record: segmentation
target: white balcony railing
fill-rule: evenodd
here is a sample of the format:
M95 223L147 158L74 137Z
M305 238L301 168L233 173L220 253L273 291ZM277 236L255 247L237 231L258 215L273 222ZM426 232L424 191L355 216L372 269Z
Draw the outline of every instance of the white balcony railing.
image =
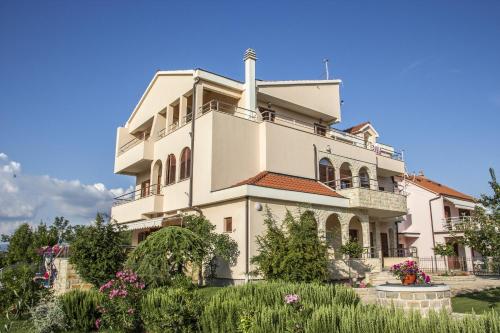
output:
M154 185L147 186L137 190L130 192L124 194L114 198L113 206L117 206L138 200L144 198L149 197L155 195L161 195L161 185L154 184Z
M239 107L235 105L216 100L211 100L200 107L196 113L196 118L213 111L220 112L259 123L264 121L271 122L322 136L338 141L373 151L378 155L384 156L393 159L403 161L404 159L403 152L396 152L393 147L380 143L373 144L365 141L359 137L324 125L307 122L270 110L258 112ZM191 113L190 113L182 119L171 124L158 132L158 140L173 132L191 121Z
M456 216L454 217L450 217L443 219L443 227L447 230L459 231L462 224L466 222L470 222L473 218L470 216Z

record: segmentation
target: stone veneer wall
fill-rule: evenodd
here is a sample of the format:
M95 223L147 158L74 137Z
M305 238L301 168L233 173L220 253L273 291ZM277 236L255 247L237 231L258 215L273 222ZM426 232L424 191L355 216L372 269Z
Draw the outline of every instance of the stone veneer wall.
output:
M57 271L57 276L55 280L52 288L55 294L59 295L74 289L84 289L84 290L92 288L92 285L83 281L80 277L67 258L57 258L53 261Z
M449 290L445 291L427 291L423 290L415 291L385 291L377 290L377 304L388 307L392 306L406 310L415 310L419 311L423 314L426 314L431 309L437 312L441 311L443 309L450 313L452 312L451 303L451 294ZM411 290L411 287L407 288Z
M351 207L360 207L365 208L380 209L404 213L407 211L406 198L405 196L395 193L362 188L349 188L347 189L342 189L338 191L341 195L349 198Z

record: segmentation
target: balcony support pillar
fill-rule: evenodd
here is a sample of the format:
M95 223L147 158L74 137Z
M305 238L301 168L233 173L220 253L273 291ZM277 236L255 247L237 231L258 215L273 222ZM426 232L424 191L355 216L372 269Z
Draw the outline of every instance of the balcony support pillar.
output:
M183 96L180 97L179 114L180 119L179 120L179 125L181 126L185 124L186 123L187 109L187 103L188 97L187 97L183 95Z

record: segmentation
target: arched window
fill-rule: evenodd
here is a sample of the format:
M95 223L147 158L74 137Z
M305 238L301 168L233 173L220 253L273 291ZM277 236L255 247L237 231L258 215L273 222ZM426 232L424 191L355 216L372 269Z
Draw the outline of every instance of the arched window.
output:
M359 172L359 177L360 187L365 188L370 188L370 180L367 168L366 167L362 167Z
M161 194L161 185L162 167L162 163L159 159L155 164L153 168L153 178L156 182L155 184L156 194Z
M348 163L344 163L341 165L340 172L340 179L341 187L342 189L347 188L351 188L352 186L352 174L350 166Z
M335 188L335 181L334 183L335 176L335 172L334 168L332 164L328 158L322 158L319 162L319 180L329 186L333 188Z
M181 158L180 163L181 163L180 168L180 180L185 179L190 177L191 175L191 152L190 148L186 147L182 150L181 154Z
M167 171L166 180L166 185L168 185L174 183L176 178L176 159L174 154L170 154L167 159L166 166L166 173Z

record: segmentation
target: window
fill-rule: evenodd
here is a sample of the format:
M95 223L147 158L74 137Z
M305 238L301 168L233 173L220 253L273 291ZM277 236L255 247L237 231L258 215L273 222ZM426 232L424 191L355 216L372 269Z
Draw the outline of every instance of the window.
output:
M274 122L275 118L275 114L276 114L274 110L272 110L264 108L259 108L259 110L262 116L262 120L267 121Z
M366 168L364 167L362 168L361 168L359 172L359 176L360 186L363 188L370 188L370 181L368 173Z
M323 136L326 136L326 126L318 124L314 124L315 134Z
M191 175L191 150L187 147L186 147L182 150L181 155L180 178L181 180L184 179L189 178Z
M229 233L231 233L233 230L232 221L232 217L228 217L224 218L224 232Z
M167 171L166 180L166 185L168 185L174 183L176 178L176 160L175 155L171 154L169 154L167 159L166 168L167 166L166 173Z
M471 216L471 211L467 209L460 209L459 208L458 213L460 217L467 216L467 217Z
M333 188L335 188L335 181L334 183L335 175L335 171L332 164L328 158L322 158L319 162L319 175L320 181Z
M341 189L350 188L352 187L352 174L351 169L349 164L345 162L341 165L340 170L340 181Z
M141 198L146 197L150 195L150 180L146 180L141 183Z
M385 188L383 187L379 187L379 191L385 191Z

